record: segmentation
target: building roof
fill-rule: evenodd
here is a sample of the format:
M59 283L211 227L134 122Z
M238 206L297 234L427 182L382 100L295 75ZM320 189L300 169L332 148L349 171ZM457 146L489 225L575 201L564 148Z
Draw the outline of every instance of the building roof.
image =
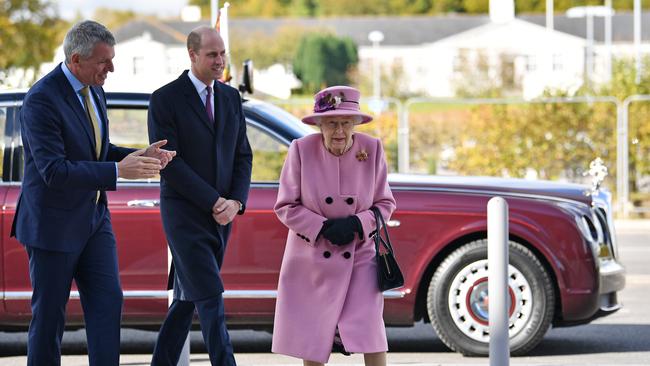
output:
M630 43L634 41L633 17L633 13L617 13L612 18L612 41L615 43ZM587 29L586 26L586 18L569 18L565 15L556 15L554 18L554 29L562 32L571 34L582 38L586 38ZM594 20L594 40L597 42L604 42L605 38L604 31L605 27L604 18L597 16ZM545 15L524 15L517 18L544 26L546 22ZM650 42L650 27L646 26L641 28L642 36L641 34L642 41ZM641 15L641 24L647 25L650 24L650 12L643 12Z
M385 34L381 44L385 46L408 46L434 42L490 23L488 15L463 15L453 14L438 16L376 17L299 18L276 18L272 19L254 18L232 18L229 23L231 34L248 32L270 34L283 27L320 28L330 29L339 36L348 36L361 46L371 45L367 35L372 31L378 30ZM164 44L184 44L186 36L192 29L200 25L208 25L208 21L193 22L142 20L134 20L115 31L116 41L120 42L140 36L145 32L149 33L154 40ZM633 42L633 13L620 13L612 16L613 42ZM586 18L569 18L565 15L556 15L554 19L555 30L586 39ZM594 18L594 36L596 42L604 42L604 18ZM545 15L521 15L518 19L545 26ZM642 41L650 41L650 27L642 27ZM650 24L650 12L643 12L642 17L642 24Z
M536 48L543 44L549 44L560 47L584 47L586 41L582 38L558 31L549 31L543 26L519 19L515 19L506 23L489 23L451 36L443 40L438 41L436 45L461 48L494 48L504 50L518 50Z
M351 38L359 45L369 45L368 34L374 30L381 30L384 34L385 38L382 44L387 45L414 45L433 42L464 31L489 23L489 17L485 16L454 16L422 17L365 17L331 18L287 18L265 19L252 18L240 19L232 19L229 24L231 33L240 33L247 32L268 34L273 33L282 27L317 28L325 28L331 30L339 36L347 36ZM141 36L146 31L150 33L153 39L164 44L174 44L180 41L172 33L187 35L194 28L200 25L208 25L207 21L194 22L172 21L159 22L159 27L153 21L143 20L135 20L118 29L114 34L118 42Z
M120 43L137 37L141 37L144 33L149 33L153 40L165 44L184 44L186 41L187 33L183 33L167 24L167 22L145 19L141 19L128 22L113 33L117 43Z

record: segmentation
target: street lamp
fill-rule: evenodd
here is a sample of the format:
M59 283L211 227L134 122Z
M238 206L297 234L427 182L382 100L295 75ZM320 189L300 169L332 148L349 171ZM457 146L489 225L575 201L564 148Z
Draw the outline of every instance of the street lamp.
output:
M635 83L638 85L641 81L642 66L641 57L641 0L634 0L634 38L635 58L636 72Z
M593 17L606 17L609 22L614 12L611 6L580 6L568 9L566 12L567 17L572 18L579 18L586 17L587 36L586 57L586 75L585 79L590 87L593 71L593 52L594 42ZM609 57L611 57L611 33L610 31L606 38L607 46ZM611 60L608 60L608 64L611 64Z
M373 53L374 57L373 62L373 96L375 99L379 99L381 95L380 78L380 71L379 54L378 50L380 41L381 43L384 39L384 35L381 31L376 30L369 32L368 38L373 46Z

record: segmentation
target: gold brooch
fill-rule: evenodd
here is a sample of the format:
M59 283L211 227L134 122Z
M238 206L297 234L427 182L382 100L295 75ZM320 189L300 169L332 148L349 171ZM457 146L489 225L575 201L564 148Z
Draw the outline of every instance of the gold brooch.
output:
M366 161L368 157L368 153L364 150L362 149L356 153L356 159L359 161Z

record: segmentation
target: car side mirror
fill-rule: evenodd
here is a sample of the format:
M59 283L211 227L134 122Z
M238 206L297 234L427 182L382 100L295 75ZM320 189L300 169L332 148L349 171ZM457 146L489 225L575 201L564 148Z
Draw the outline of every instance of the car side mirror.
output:
M253 60L248 59L243 62L242 67L243 71L242 72L242 82L238 88L242 94L247 93L252 94L254 90L253 83Z

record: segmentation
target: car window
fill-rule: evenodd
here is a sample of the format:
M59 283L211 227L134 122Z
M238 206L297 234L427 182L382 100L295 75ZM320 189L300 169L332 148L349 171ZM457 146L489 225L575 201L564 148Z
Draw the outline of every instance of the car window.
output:
M111 143L118 146L130 147L139 149L147 147L149 144L147 126L147 109L137 108L121 108L109 108L107 113L109 118L110 138ZM159 182L159 175L152 179L140 179L136 181L153 182ZM128 180L119 177L118 182L125 182Z
M287 154L288 146L257 126L252 124L248 124L247 129L247 134L253 153L253 157L252 182L278 182L282 167Z
M4 131L3 139L0 139L0 162L4 162L0 166L0 176L2 181L6 180L4 176L4 165L5 148L8 144L6 143L11 141L11 136L7 136L6 122L7 116L7 107L0 107L0 131Z
M19 107L14 106L14 102L9 102L13 105L4 105L0 104L0 129L4 132L0 142L0 173L1 181L8 182L14 181L18 182L22 179L23 167L23 151L21 139L17 131L19 131L18 120L18 115Z
M288 150L286 144L273 137L266 131L257 126L249 124L247 128L247 133L253 152L253 159L252 182L277 182ZM137 148L143 148L148 146L147 119L147 109L109 108L108 113L110 124L110 135L111 143L120 146L125 146ZM154 179L143 179L139 181L158 182L159 176ZM127 181L120 177L119 182Z

